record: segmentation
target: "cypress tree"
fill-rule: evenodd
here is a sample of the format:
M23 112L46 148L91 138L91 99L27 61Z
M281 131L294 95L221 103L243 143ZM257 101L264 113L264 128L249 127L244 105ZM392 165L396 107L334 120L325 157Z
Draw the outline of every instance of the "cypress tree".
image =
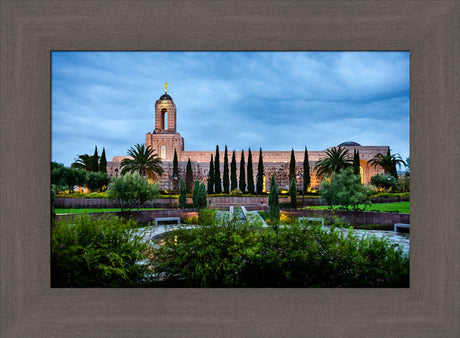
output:
M303 189L305 195L310 185L310 169L308 155L307 147L305 147L305 152L304 156L303 169L304 176L303 185Z
M186 185L183 178L181 178L180 183L180 190L179 201L179 205L181 209L184 209L186 205L186 200L187 196Z
M193 203L194 208L198 208L198 203L199 185L199 181L197 180L194 181L193 189L193 193L192 197Z
M239 187L239 188L243 193L246 191L246 187L245 170L244 151L243 149L241 155L240 168Z
M105 151L105 147L103 147L103 152L102 152L99 164L99 171L105 173L107 173L107 163Z
M208 178L208 182L207 191L208 195L210 195L214 193L214 166L213 155L211 155L210 165L209 167Z
M223 183L223 187L224 193L228 194L229 192L229 184L230 186L229 177L228 158L227 146L225 146L224 161Z
M95 150L94 154L92 158L91 165L91 171L93 172L97 172L98 170L98 164L99 158L97 148L97 146L95 146Z
M275 179L274 174L271 179L269 198L269 216L272 221L276 223L279 222L280 216L279 196L278 192L278 188Z
M262 155L262 150L260 147L259 159L258 166L257 180L256 187L256 191L258 195L262 194L263 190L263 179L264 171Z
M290 203L292 208L296 208L297 204L297 195L296 178L292 179L290 186Z
M215 165L215 175L214 179L215 183L215 192L216 194L220 194L222 191L222 187L220 173L220 168L219 151L219 147L217 144L216 148Z
M353 165L353 170L354 174L359 175L360 175L360 163L359 150L358 152L355 148L354 150L353 160L352 167Z
M198 208L201 209L206 208L207 204L207 197L205 185L202 182L199 186L198 192L197 203Z
M295 158L294 151L292 148L291 152L291 156L289 168L289 185L291 181L296 178L296 169L295 167L296 163Z
M247 180L248 186L247 184L248 192L249 194L253 194L255 193L254 186L253 172L252 155L250 148L249 147L248 154L247 173Z
M186 180L185 178L186 189L187 193L192 193L194 184L193 179L193 173L190 158L188 158L188 160L186 168Z
M231 164L231 191L232 191L238 188L237 173L236 167L237 168L236 162L236 158L235 151L233 151L232 159Z
M176 149L174 151L173 163L173 190L176 195L179 189L179 176L178 165L178 161ZM177 179L174 178L175 177L177 177Z

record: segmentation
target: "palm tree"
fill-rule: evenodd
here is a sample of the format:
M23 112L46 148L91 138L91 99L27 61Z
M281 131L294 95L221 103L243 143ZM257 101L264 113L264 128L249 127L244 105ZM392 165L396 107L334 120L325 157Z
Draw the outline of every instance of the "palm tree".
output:
M133 173L138 172L142 176L147 175L149 178L156 179L158 175L161 176L164 170L161 166L162 162L160 158L154 152L150 147L146 148L144 144L136 144L135 146L130 148L127 153L128 156L133 157L123 159L120 165L121 171L121 175L128 173Z
M343 169L352 166L352 161L348 150L342 147L334 147L327 150L326 153L327 157L319 160L316 164L314 168L316 172L316 176L321 179L323 176L332 174L333 173L339 173Z
M403 163L405 166L405 162L401 158L400 154L391 154L390 148L388 148L387 153L384 155L380 153L376 154L372 159L368 161L369 164L375 167L379 166L383 169L386 174L389 174L396 178L397 178L397 174L396 167L398 166L400 167Z
M91 171L91 167L93 158L94 157L87 154L81 154L83 155L78 155L74 162L71 165L72 168L81 169L83 169L89 172Z

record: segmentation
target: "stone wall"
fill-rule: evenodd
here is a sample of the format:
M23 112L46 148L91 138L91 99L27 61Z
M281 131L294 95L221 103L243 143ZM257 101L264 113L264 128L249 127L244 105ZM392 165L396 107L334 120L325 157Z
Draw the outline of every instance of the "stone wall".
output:
M60 197L55 199L55 208L119 208L117 202L105 199L87 198L64 198ZM268 197L208 197L208 201L211 201L210 206L212 208L217 208L233 206L262 206L268 204ZM169 208L169 199L154 199L146 203L143 207L154 207ZM319 199L305 199L305 205L319 205ZM178 198L172 198L171 201L173 205L178 206ZM280 198L280 203L288 203L290 199L286 198ZM188 205L193 203L191 198L187 198Z
M194 217L198 217L198 211L194 209L189 209L185 210L179 209L168 209L166 210L144 210L130 213L127 217L131 217L135 220L139 222L151 222L155 220L155 218L170 217L180 217L182 221L185 218ZM56 219L67 218L65 219L71 218L76 216L77 214L71 215L56 215ZM108 214L106 213L91 213L91 215L97 217L101 217ZM121 216L121 212L112 212L111 215Z
M353 224L361 225L368 224L393 225L395 223L403 223L410 224L410 214L387 213L375 212L352 212L332 210L282 210L283 213L293 217L323 217L327 220L332 222L336 216L341 220Z

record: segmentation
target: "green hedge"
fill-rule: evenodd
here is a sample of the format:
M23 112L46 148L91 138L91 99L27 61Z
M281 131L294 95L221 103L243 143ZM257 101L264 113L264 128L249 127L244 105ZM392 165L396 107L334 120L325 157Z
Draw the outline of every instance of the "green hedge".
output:
M207 211L200 214L201 226L193 230L181 228L163 238L163 245L154 251L152 263L159 278L150 285L162 287L409 287L409 259L397 245L392 244L386 238L368 237L360 239L351 233L324 229L319 226L307 227L298 223L290 226L263 228L255 221L240 221L239 217L217 220L214 213Z
M145 276L150 272L147 265L137 264L138 261L145 259L144 253L148 249L141 236L132 236L129 231L137 227L137 223L133 221L122 221L115 217L104 217L98 218L83 214L70 219L62 219L54 222L52 226L51 275L51 287L133 287L142 285Z

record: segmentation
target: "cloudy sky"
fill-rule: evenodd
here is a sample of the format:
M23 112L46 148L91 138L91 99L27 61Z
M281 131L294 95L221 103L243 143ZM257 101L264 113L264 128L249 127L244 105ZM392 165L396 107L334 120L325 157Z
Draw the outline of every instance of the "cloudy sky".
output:
M405 160L409 155L409 52L52 52L52 160L69 166L79 154L93 154L96 144L100 155L104 146L108 162L115 156L123 156L132 145L145 142L145 134L154 130L154 103L164 92L164 82L170 83L167 90L177 106L177 131L185 138L185 150L214 150L217 143L222 149L226 144L230 150L252 149L275 150L303 150L306 145L309 150L323 150L346 141L355 141L362 145L387 145Z

